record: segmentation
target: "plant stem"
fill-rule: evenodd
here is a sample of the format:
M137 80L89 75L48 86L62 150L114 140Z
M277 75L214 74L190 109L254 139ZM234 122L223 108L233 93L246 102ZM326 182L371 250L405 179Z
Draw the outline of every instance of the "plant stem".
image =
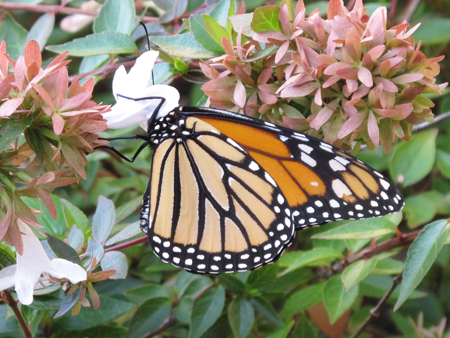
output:
M1 299L9 306L10 306L14 313L24 333L25 338L32 338L32 335L29 327L25 321L18 307L17 303L18 303L13 297L9 291L3 291L5 298Z
M391 287L386 293L376 306L370 311L370 314L364 322L359 328L350 338L357 338L365 329L373 318L379 316L381 308L384 306L387 301L398 285L402 282L403 276L402 277L403 272L398 275L398 276L394 278L393 283Z
M33 5L17 3L0 2L0 8L16 10L24 10L36 12L48 12L66 14L82 14L92 16L98 16L98 11L89 10L85 10L77 8L65 7L61 6L41 5ZM159 19L156 17L148 17L144 16L141 20L143 22L157 22ZM139 16L136 16L136 20L140 18Z
M105 252L116 251L129 247L139 244L147 242L147 236L144 236L137 239L127 242L121 244L105 249Z
M349 256L340 262L334 265L332 269L334 273L339 273L345 269L345 267L356 261L363 259L368 259L380 253L389 251L397 247L400 247L408 245L418 236L422 229L406 234L402 234L392 239L375 246L365 248L355 254Z

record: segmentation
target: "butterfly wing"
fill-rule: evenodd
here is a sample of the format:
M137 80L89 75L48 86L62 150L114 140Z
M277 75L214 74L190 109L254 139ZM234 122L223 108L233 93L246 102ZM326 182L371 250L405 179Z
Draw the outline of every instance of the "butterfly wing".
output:
M246 150L211 125L194 117L185 117L180 114L177 124L178 131L161 141L154 151L150 183L145 195L141 216L141 227L147 234L155 254L163 260L183 269L198 273L218 273L250 270L276 260L285 248L293 240L295 232L291 210L283 193L276 183L261 166L256 163Z
M358 159L337 148L317 139L271 123L231 112L207 108L183 107L183 113L189 116L193 116L213 126L236 142L273 178L285 196L293 213L295 225L299 229L312 225L345 219L359 219L380 216L399 211L404 205L403 199L396 186L381 174Z

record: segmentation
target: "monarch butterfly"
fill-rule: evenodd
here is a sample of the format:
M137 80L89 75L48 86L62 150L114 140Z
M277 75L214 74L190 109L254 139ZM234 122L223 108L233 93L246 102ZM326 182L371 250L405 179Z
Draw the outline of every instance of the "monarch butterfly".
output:
M154 253L164 261L191 272L215 274L219 273L251 270L276 260L293 240L297 230L318 224L345 219L359 219L384 215L399 211L404 203L399 190L382 175L361 161L339 149L317 139L262 120L227 111L208 108L190 107L178 107L161 117L150 119L148 123L148 136L145 145L150 145L154 151L149 185L144 195L140 218L142 231L147 234Z
M131 161L148 145L154 150L149 184L144 195L140 219L142 231L147 234L154 253L164 261L194 273L216 274L251 270L275 261L293 241L296 230L323 223L345 219L359 219L381 216L401 210L404 201L396 186L378 172L354 157L335 147L312 137L266 121L223 110L195 107L178 107L169 99L179 93L172 87L158 85L145 88L146 81L141 79L138 67L156 59L157 53L147 52L140 57L128 75L128 84L122 79L127 75L124 69L116 72L112 85L117 84L115 92L117 110L111 113L115 120L108 125L117 129L131 121L120 111L131 109L146 123L148 135L132 137L145 140ZM137 86L144 89L139 92L140 98L132 98L121 93L138 93L130 87L138 82L143 82ZM163 91L162 87L167 87L164 95L154 95Z

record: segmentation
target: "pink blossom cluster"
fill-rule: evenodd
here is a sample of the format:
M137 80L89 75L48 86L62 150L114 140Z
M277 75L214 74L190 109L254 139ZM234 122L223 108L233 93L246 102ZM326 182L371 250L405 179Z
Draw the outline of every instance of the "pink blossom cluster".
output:
M226 38L222 39L225 55L201 65L203 72L212 79L202 87L213 107L238 111L251 116L263 116L270 121L280 123L323 139L327 142L346 149L352 148L352 143L367 144L370 150L381 144L386 154L398 138L406 140L410 137L413 124L432 119L433 102L421 94L430 93L440 93L448 84L436 84L436 76L440 73L439 62L444 56L428 59L420 50L421 42L416 44L412 35L419 25L408 30L409 24L405 22L387 30L386 7L379 7L369 18L361 0L357 0L351 12L344 6L342 0L330 0L326 20L321 17L318 9L306 16L303 1L299 0L294 13L290 13L286 3L279 10L279 31L271 30L245 35L239 30L235 43Z

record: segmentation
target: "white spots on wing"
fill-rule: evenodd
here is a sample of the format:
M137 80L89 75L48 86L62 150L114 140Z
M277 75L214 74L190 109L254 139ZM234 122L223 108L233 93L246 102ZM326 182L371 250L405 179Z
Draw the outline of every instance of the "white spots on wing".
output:
M180 258L176 257L175 258L174 256L173 261L175 264L179 264L180 262Z
M317 219L315 218L310 218L309 221L311 223L313 223L317 221Z
M308 154L310 154L311 153L313 149L312 147L305 144L300 144L298 145L301 150Z
M197 259L202 260L204 260L205 256L203 255L197 255Z
M383 190L380 194L381 196L384 200L388 200L389 198L389 197Z
M308 142L309 140L305 135L298 133L294 133L293 136L295 138L305 142Z
M267 181L275 187L277 187L277 184L276 183L270 175L266 172L265 173L265 177L266 181Z
M188 248L187 251L187 253L194 253L195 251L195 249L193 248Z
M324 218L328 218L329 217L329 213L328 212L324 212L323 215Z
M227 269L232 269L233 268L233 264L228 264L224 267Z
M276 207L275 205L274 210L276 213L280 213L281 209L277 206Z
M333 159L329 161L329 164L332 170L335 171L345 171L345 167L339 162L335 159Z
M301 160L307 164L312 167L315 167L317 164L316 160L315 160L310 156L302 152L301 155Z
M249 254L243 254L245 255L241 255L241 259L244 260L248 259L250 257Z
M174 252L179 253L182 251L181 248L180 248L176 246L175 245L172 249Z
M370 202L370 203L372 207L377 207L378 206L378 202L377 202L373 200Z
M262 259L259 257L254 257L254 262L257 263Z
M328 152L333 153L334 153L333 150L332 146L326 143L322 142L320 144L320 148Z
M386 180L382 179L380 179L380 182L384 189L387 190L390 186L390 185Z
M280 236L280 238L282 241L286 241L288 238L289 237L285 234L284 234Z
M167 248L168 247L170 246L170 242L169 241L165 241L163 244L163 246Z
M277 197L277 199L278 203L283 204L285 200L284 199L284 198L280 193Z
M348 187L348 186L343 183L340 179L336 179L332 181L332 188L335 193L339 198L343 198L344 195L348 195L346 196L352 195L352 193Z
M250 169L254 171L259 170L259 167L257 163L253 161L252 161L249 166Z
M345 166L350 163L350 161L346 159L345 158L340 156L336 156L335 159L343 165Z
M330 206L333 208L339 208L340 206L338 202L336 200L332 199L329 201Z
M284 224L281 223L277 225L277 229L278 231L282 231L284 228Z
M356 210L363 210L363 206L359 204L356 204L355 207Z
M185 264L186 265L192 265L193 262L192 259L186 259Z
M247 264L241 263L239 265L238 263L238 268L242 269L246 269L247 268Z
M215 271L219 270L219 267L215 265L212 265L210 268Z
M323 205L323 203L321 201L317 200L316 202L315 200L315 205L319 207L322 207Z
M306 209L307 213L314 213L315 211L316 210L312 207L309 207Z
M286 136L284 135L279 135L279 139L283 142L285 142L290 139Z
M159 244L161 243L161 239L157 236L153 236L153 241Z
M233 140L231 138L227 138L227 142L234 146L236 148L244 152L244 149L238 144Z
M169 255L167 252L164 252L162 255L163 258L168 259L169 259L170 256Z

